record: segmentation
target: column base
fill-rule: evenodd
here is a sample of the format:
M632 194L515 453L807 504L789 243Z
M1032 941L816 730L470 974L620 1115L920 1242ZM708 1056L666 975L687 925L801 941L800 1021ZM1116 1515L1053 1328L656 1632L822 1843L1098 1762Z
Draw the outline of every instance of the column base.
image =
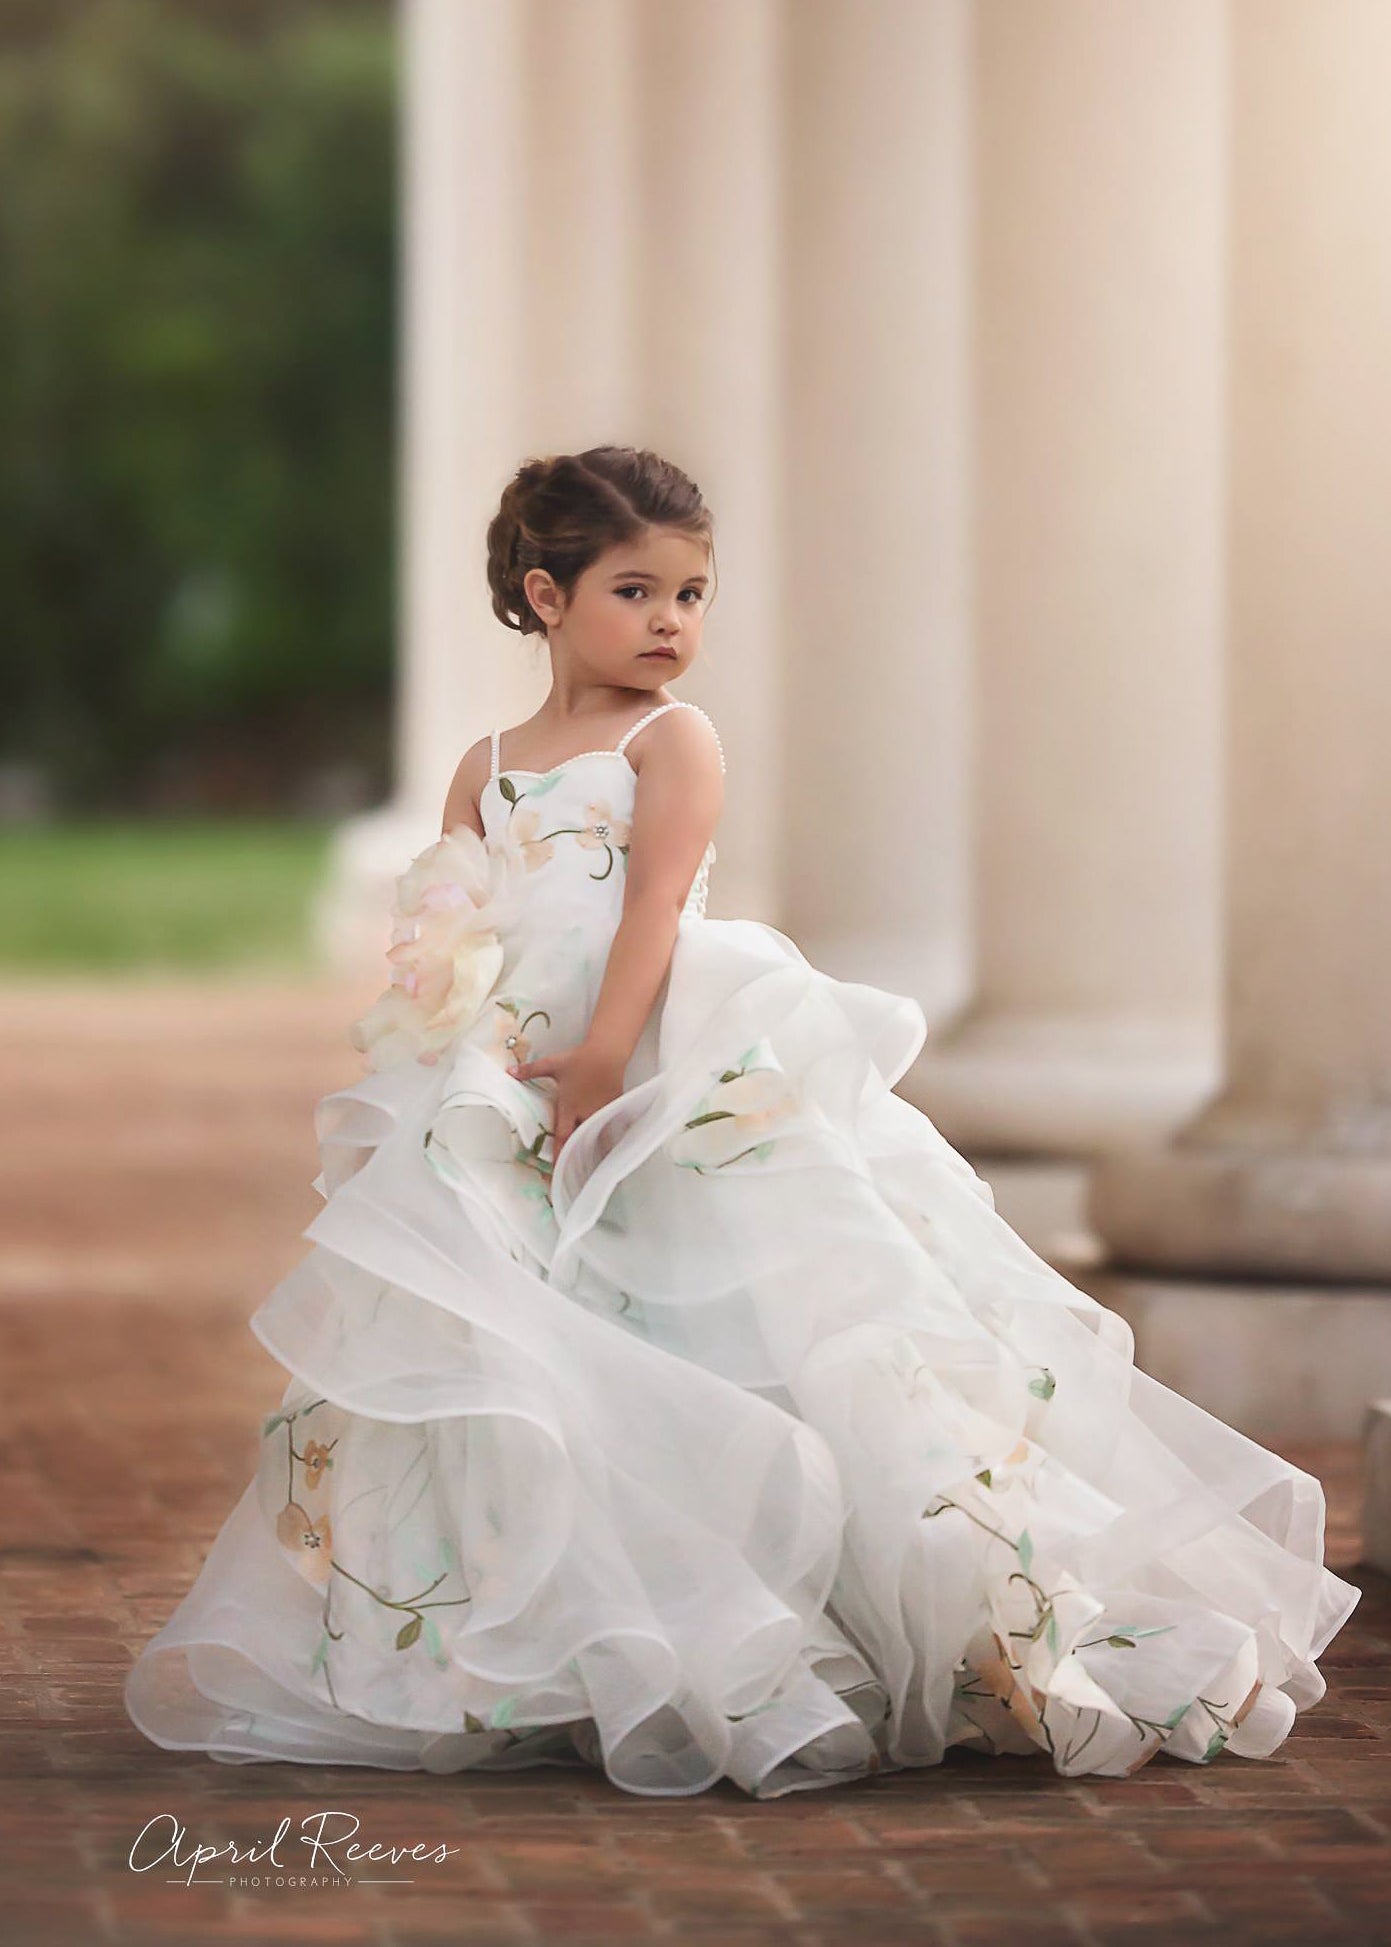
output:
M1385 1350L1391 1331L1391 1287L1354 1290L1339 1286L1271 1285L1252 1280L1222 1282L1129 1276L1084 1267L1071 1274L1074 1283L1131 1324L1138 1368L1253 1439L1270 1446L1359 1441L1370 1401L1385 1383Z
M930 1015L930 1041L901 1090L959 1150L1021 1157L1103 1155L1120 1145L1161 1143L1192 1118L1220 1082L1220 1056L1213 1024L1199 1017L1046 1013L974 1008L939 1027Z
M1108 1262L1118 1268L1205 1275L1380 1284L1391 1283L1391 1155L1341 1155L1294 1148L1223 1147L1179 1144L1172 1147L1121 1151L1098 1161L1089 1187L1087 1218L1108 1248Z

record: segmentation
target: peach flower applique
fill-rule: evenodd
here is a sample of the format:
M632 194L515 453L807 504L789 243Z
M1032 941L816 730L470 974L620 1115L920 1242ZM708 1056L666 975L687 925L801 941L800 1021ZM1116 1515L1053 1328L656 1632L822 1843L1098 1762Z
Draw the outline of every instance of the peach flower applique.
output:
M631 826L629 821L614 817L608 800L594 799L585 806L586 823L577 830L577 845L590 850L605 850L608 854L608 863L603 871L590 876L604 879L612 870L615 857L619 854L626 854L629 846Z
M529 805L513 809L507 827L507 838L515 847L527 872L536 870L553 856L554 848L551 835L540 833L539 828L541 821L539 812Z
M797 1086L784 1072L766 1042L747 1052L738 1066L724 1071L696 1106L695 1112L666 1144L668 1154L678 1165L703 1171L718 1168L751 1155L762 1158L769 1153L774 1138L785 1131L802 1106Z
M322 1586L328 1581L332 1565L332 1542L330 1518L327 1514L315 1519L300 1505L292 1501L284 1506L277 1520L276 1533L281 1546L294 1558L296 1567L312 1582Z
M420 853L397 882L391 946L386 956L392 967L391 984L349 1032L350 1041L377 1070L415 1059L429 1064L479 1017L495 985L505 957L499 931L511 916L518 864L467 826L460 825Z

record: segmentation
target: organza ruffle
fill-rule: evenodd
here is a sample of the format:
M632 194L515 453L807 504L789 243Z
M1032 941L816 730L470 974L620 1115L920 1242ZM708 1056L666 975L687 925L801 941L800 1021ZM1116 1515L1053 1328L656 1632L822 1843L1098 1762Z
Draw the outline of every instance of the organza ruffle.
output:
M324 1207L305 1233L312 1250L257 1311L252 1328L291 1375L281 1410L267 1421L257 1476L219 1536L194 1589L131 1673L127 1706L148 1737L233 1761L273 1758L448 1769L599 1763L627 1791L697 1793L724 1775L760 1797L941 1759L948 1746L1046 1754L1061 1774L1125 1774L1152 1757L1268 1756L1325 1686L1315 1661L1360 1596L1324 1567L1320 1483L1136 1369L1129 1326L1039 1260L994 1211L988 1188L923 1115L891 1092L925 1037L915 1002L817 972L785 936L755 922L683 919L665 988L618 1096L550 1156L550 1090L514 1079L488 1044L464 1037L441 1062L376 1072L318 1106Z

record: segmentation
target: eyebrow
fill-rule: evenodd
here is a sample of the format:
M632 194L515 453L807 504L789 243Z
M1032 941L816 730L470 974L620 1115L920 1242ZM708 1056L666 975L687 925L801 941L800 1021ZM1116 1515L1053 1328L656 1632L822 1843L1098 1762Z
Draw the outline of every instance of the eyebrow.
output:
M656 581L658 577L647 571L632 570L615 573L610 579L616 581ZM709 578L703 574L696 574L685 578L685 582L698 582L703 585L707 584Z

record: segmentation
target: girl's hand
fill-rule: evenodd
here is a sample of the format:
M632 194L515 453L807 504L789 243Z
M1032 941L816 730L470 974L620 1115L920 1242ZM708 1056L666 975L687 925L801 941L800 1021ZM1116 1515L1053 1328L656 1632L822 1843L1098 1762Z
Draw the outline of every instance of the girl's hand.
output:
M609 1049L584 1042L544 1057L509 1065L508 1072L519 1079L532 1080L546 1076L553 1077L557 1084L552 1157L557 1157L576 1126L623 1092L626 1061Z

